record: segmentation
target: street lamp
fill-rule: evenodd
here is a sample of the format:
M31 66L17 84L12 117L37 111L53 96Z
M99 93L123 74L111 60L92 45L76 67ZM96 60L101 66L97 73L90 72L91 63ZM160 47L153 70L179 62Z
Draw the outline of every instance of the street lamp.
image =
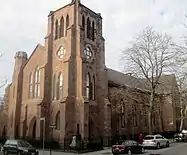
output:
M45 149L44 151L45 147L45 125L46 121L44 116L43 118L40 118L40 121L43 121L43 155L46 153L44 153Z

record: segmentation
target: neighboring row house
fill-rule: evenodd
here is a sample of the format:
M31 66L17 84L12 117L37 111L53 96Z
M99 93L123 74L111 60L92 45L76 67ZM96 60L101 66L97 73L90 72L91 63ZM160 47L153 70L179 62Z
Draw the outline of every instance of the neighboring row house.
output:
M49 138L50 124L55 123L56 127L53 132L53 138L62 144L65 138L70 138L77 133L81 135L82 139L86 141L92 138L111 136L118 134L124 135L131 134L136 134L140 132L148 132L147 111L148 98L147 96L148 90L142 90L141 81L131 76L109 69L105 65L105 40L102 34L102 19L101 14L94 12L82 4L78 0L74 0L69 4L55 11L51 11L48 17L48 28L44 46L38 44L29 58L25 52L17 52L15 56L15 62L12 83L7 87L6 99L5 103L7 118L6 124L0 128L5 128L8 137L17 137L42 139L43 125L41 118L46 117L46 138ZM172 88L167 90L171 93L164 94L160 92L157 96L158 103L155 112L155 116L162 116L161 118L155 117L154 124L154 131L175 131L178 126L176 122L176 111L177 101L174 99L177 92L172 91L177 87L174 76L169 84ZM113 90L120 90L121 85L124 87L123 92L119 91L114 98ZM117 104L121 106L114 106Z

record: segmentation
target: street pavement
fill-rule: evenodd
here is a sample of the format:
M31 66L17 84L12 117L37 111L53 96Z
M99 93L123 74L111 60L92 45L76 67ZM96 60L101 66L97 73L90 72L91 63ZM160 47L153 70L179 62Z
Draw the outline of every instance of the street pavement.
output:
M145 150L145 154L144 152L143 155L187 155L187 143L172 143L169 148L164 148L157 150ZM112 155L111 149L109 148L104 150L92 152L80 154L83 155ZM75 153L58 152L52 152L51 155L75 155ZM50 155L50 152L49 151L45 151L44 154L43 154L43 150L42 152L41 150L39 155L46 155Z
M144 152L143 155L187 155L187 143L172 143L169 148L164 148L157 150L145 150L145 154ZM80 154L83 155L112 155L111 148L107 148L104 150L98 151L86 153ZM76 155L76 153L59 152L53 151L52 150L51 154L50 153L49 151L45 151L43 154L43 151L39 151L39 155L71 155ZM2 155L1 152L0 155Z

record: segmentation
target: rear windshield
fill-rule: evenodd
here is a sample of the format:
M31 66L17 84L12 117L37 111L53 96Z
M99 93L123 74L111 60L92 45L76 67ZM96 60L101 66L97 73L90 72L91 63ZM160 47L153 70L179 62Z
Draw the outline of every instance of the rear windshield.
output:
M151 140L155 138L152 136L147 136L143 139L146 140Z
M120 140L116 142L116 145L123 145L121 144L125 141L122 140Z
M31 145L26 141L19 141L18 145L21 147L31 147Z

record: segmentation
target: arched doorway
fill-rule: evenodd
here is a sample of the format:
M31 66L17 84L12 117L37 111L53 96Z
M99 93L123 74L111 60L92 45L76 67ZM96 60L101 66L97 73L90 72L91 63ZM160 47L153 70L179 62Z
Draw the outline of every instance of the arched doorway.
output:
M36 117L33 117L30 123L29 128L29 137L33 139L37 138L36 137Z

